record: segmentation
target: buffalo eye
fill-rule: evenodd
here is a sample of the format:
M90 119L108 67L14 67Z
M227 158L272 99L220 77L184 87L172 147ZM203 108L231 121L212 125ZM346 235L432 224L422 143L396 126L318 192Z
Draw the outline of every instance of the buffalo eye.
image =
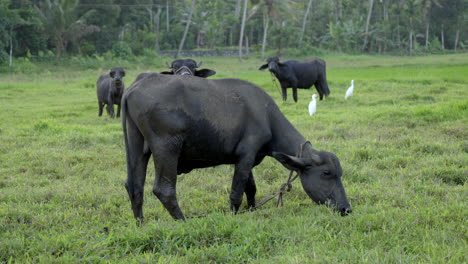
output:
M331 174L330 170L325 170L322 172L326 175L330 175Z
M110 72L110 77L114 78L115 74L115 72Z

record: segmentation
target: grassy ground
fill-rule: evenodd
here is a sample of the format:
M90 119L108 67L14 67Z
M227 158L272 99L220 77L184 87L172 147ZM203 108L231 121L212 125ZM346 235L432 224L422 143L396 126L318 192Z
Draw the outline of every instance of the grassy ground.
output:
M101 70L79 70L55 67L32 74L2 74L0 80L0 262L33 263L101 262L144 263L466 263L468 227L467 193L468 159L468 54L414 57L326 56L331 96L318 103L316 116L308 117L307 108L313 90L299 90L299 103L286 102L281 102L278 88L273 84L269 73L256 71L262 63L254 58L240 64L235 58L203 58L204 66L219 71L215 78L236 77L248 80L267 90L290 120L316 148L335 152L341 160L344 172L343 182L353 207L353 214L344 218L325 207L313 204L297 182L285 198L285 207L278 208L272 203L255 212L236 216L229 213L229 193L233 168L228 166L197 170L179 177L178 188L179 203L186 216L208 215L183 222L173 221L151 192L154 174L151 166L147 182L144 208L146 219L142 226L136 226L125 189L126 165L120 120L97 116L95 82ZM258 188L258 199L274 193L287 177L287 171L270 157L254 170ZM140 71L163 69L124 64L128 71L127 87ZM351 79L355 79L355 94L346 102L343 98Z

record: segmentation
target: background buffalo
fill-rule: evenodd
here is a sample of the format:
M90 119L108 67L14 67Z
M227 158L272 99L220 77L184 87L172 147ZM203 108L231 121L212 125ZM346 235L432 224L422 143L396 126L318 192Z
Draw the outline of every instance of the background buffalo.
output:
M308 89L312 86L315 85L321 101L324 95L328 96L330 93L326 78L326 63L321 59L317 58L307 59L301 62L293 60L289 60L284 62L280 62L278 57L271 57L267 59L267 64L262 65L258 70L263 70L267 68L274 74L279 81L281 85L283 100L287 100L287 88L293 88L293 98L296 103L297 101L297 88Z
M167 67L171 69L171 71L167 71L161 72L161 74L182 75L191 75L200 77L205 78L216 74L216 72L210 69L205 69L197 70L202 64L202 62L197 63L195 60L191 59L177 59L179 60L174 60L170 65L166 62Z
M103 115L102 114L104 105L107 105L107 112L109 116L114 117L114 104L118 105L117 113L117 117L121 116L120 115L121 107L121 100L124 89L124 82L122 78L124 77L126 73L123 67L114 67L107 73L102 74L97 81L97 94L99 109L99 116Z

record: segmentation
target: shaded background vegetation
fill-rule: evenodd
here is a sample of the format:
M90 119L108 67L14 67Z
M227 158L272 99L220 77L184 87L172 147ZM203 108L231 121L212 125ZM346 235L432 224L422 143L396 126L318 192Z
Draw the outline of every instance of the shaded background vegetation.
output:
M122 0L2 0L0 4L0 64L12 64L12 58L41 59L52 57L59 58L64 55L100 56L106 53L121 57L136 56L178 49L221 49L241 46L245 53L264 51L279 55L304 55L317 54L324 50L329 50L350 53L375 53L414 54L464 49L466 40L466 16L464 0L335 0L331 1L317 0Z

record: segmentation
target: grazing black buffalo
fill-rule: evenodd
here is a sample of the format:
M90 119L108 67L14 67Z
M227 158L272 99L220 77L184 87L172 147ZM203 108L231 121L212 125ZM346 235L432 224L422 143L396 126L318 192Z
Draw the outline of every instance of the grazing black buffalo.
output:
M293 60L289 60L284 62L280 62L278 57L271 57L267 59L267 64L262 65L258 70L263 70L267 68L274 74L279 81L281 85L283 100L287 100L287 88L293 87L293 98L296 103L297 101L297 88L308 89L312 86L315 85L321 101L324 95L329 96L330 92L327 82L326 75L326 62L318 58L308 59L301 62Z
M153 191L174 219L184 219L184 215L179 207L176 196L176 183L178 174L187 173L194 169L215 166L222 164L235 164L235 169L230 197L230 210L237 212L241 204L244 192L249 207L254 207L256 188L252 169L267 156L272 156L289 169L299 172L303 188L312 200L319 204L328 203L344 215L352 212L341 181L342 171L339 160L336 155L330 152L315 150L311 144L305 144L306 140L283 115L274 101L265 91L253 84L239 79L221 79L213 80L195 77L171 76L153 73L135 82L125 91L122 101L122 120L127 160L128 176L125 186L130 198L134 215L138 220L143 218L142 210L144 186L148 161L152 153L156 173ZM295 156L302 147L303 151L301 158Z
M195 69L201 66L202 62L197 63L197 62L192 59L177 59L179 60L174 60L170 65L166 62L167 67L171 69L171 71L167 71L161 72L161 74L180 75L191 75L206 78L210 76L214 75L217 73L215 71L208 69L203 69L199 70Z
M103 115L102 114L104 105L107 105L107 112L113 119L114 115L114 104L118 105L117 116L118 117L120 116L121 106L121 100L124 89L124 82L122 78L125 76L125 72L124 68L120 67L114 67L107 73L102 74L97 81L97 93L99 108L99 116Z

